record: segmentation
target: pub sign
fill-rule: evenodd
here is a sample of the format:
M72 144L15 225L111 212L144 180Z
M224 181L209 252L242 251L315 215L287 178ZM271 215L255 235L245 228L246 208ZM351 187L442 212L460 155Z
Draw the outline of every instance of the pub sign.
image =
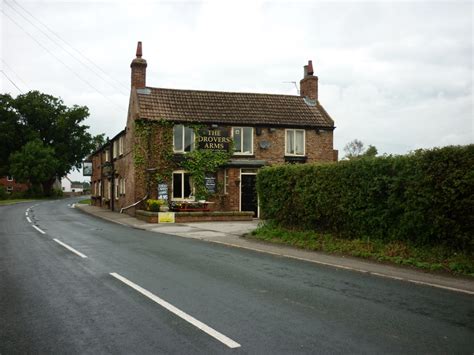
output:
M199 135L197 141L198 149L202 150L223 151L229 151L229 147L231 142L231 138L230 136L228 127L207 127L199 130Z

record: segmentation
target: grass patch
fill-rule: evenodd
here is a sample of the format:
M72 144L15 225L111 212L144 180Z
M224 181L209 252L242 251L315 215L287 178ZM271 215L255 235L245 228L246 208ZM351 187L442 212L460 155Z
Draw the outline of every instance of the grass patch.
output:
M91 199L86 199L78 201L79 204L84 204L91 205Z
M10 205L19 203L23 202L27 202L34 201L33 199L9 199L5 200L0 200L0 206L3 205Z
M330 234L319 233L312 231L289 230L276 226L270 222L260 225L252 234L253 238L270 242L289 245L309 250L359 257L377 261L409 266L432 271L446 271L451 273L467 275L474 277L474 255L452 250L441 246L431 247L422 247L411 245L405 242L398 241L386 242L361 238L357 239L348 239L338 238Z

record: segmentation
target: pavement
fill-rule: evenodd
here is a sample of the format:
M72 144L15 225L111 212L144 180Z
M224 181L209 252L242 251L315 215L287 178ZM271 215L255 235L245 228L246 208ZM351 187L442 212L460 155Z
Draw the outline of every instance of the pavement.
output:
M474 278L428 272L410 268L385 264L346 256L330 255L324 253L304 250L288 246L274 244L244 237L258 226L260 220L228 222L205 222L162 224L151 224L137 219L126 214L122 214L94 206L82 204L75 204L75 208L94 216L112 222L138 229L153 232L200 240L207 242L222 244L227 246L251 250L283 257L301 260L317 264L369 274L374 276L392 279L469 294L474 296Z

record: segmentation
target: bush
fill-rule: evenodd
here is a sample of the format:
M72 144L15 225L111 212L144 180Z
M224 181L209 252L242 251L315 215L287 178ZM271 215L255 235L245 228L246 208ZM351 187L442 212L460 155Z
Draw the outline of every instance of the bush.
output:
M0 186L0 200L4 200L8 198L8 195L5 188L2 186Z
M278 166L261 169L257 176L257 189L259 194L262 217L276 221L281 226L292 228L310 229L322 232L330 232L344 238L366 237L388 241L405 240L420 245L435 245L440 244L459 249L474 250L474 145L459 147L448 147L430 150L420 150L405 156L391 156L340 162L336 164L314 164Z
M161 206L165 204L165 202L164 200L160 200L148 199L146 202L146 207L147 211L155 212L159 212Z

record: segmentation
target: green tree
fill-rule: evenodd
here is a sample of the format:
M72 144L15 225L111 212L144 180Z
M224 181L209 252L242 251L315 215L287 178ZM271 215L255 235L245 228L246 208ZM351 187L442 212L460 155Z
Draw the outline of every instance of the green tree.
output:
M366 149L363 142L355 138L354 140L346 144L343 151L347 154L344 157L344 159L350 160L362 158L370 158L374 157L378 154L377 147L370 145Z
M54 148L45 146L41 140L37 139L29 142L22 147L20 151L15 152L10 155L10 172L14 175L16 180L25 183L30 183L35 190L38 190L40 185L54 175L57 168L58 161L55 157Z
M7 173L16 176L11 169L9 157L28 142L40 140L44 147L52 148L55 169L41 181L45 194L49 194L56 177L62 177L74 168L80 169L83 158L92 152L100 142L104 141L103 135L93 137L88 131L89 127L81 123L89 116L88 108L84 106L77 106L67 107L61 99L34 90L13 99L10 95L0 95L0 133L1 142L0 157L0 172ZM8 132L12 132L12 136L7 138Z

